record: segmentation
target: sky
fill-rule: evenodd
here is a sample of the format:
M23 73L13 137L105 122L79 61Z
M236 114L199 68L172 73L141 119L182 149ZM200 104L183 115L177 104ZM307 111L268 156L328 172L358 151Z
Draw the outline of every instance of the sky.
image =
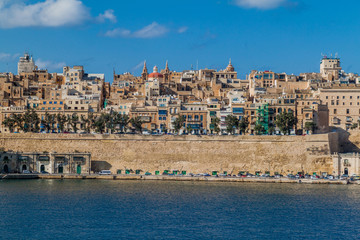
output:
M17 60L27 51L33 56L40 69L47 69L51 72L62 72L62 66L83 65L87 73L105 73L107 81L112 81L113 69L118 74L129 72L139 76L145 59L150 73L154 64L163 70L168 59L170 70L179 71L201 68L224 69L227 65L230 58L240 78L244 79L251 70L269 70L297 74L304 72L319 72L319 65L322 55L338 54L341 59L343 69L348 72L360 72L360 62L357 58L360 54L360 19L358 15L360 1L354 0L339 1L333 0L157 0L151 1L139 0L0 0L0 72L17 72Z

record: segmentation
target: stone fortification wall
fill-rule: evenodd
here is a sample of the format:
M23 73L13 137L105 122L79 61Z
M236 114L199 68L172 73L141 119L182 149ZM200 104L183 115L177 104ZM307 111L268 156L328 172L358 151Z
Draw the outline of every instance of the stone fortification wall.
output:
M170 136L108 135L46 134L0 134L0 146L8 150L28 152L32 151L65 152L92 152L93 170L98 171L104 169L110 169L115 173L117 169L140 169L144 171L183 170L195 173L218 171L226 171L236 174L240 171L262 171L281 172L285 174L292 172L333 172L330 154L337 151L337 133L326 134L305 136Z

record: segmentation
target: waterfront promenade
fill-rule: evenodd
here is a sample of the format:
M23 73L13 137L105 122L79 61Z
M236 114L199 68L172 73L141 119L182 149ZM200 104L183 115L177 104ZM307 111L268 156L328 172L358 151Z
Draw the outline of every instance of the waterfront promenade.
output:
M228 182L251 183L292 183L315 184L339 184L358 183L355 181L344 180L316 179L293 179L285 177L277 178L255 177L250 178L246 177L214 176L184 176L180 175L176 176L162 175L142 175L128 174L130 175L122 174L111 175L87 174L20 174L0 174L0 179L52 179L69 180L73 179L78 180L82 179L85 180L128 180L151 181L191 181Z

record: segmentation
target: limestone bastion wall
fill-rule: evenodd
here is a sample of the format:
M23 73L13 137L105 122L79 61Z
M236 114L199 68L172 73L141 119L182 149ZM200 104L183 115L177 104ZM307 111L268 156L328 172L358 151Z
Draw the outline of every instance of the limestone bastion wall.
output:
M92 152L92 171L108 169L115 173L119 169L128 169L154 172L156 170L186 170L187 172L198 173L216 171L227 171L236 175L239 171L247 171L251 172L262 171L280 172L286 174L291 172L295 173L302 171L310 173L315 172L327 172L332 173L333 167L331 153L339 151L336 133L302 136L171 136L109 135L47 134L0 134L0 146L7 150L30 152L76 152Z

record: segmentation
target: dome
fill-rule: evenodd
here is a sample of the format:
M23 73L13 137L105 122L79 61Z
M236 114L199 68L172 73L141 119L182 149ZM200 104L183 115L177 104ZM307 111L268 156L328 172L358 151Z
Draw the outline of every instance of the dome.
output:
M154 66L153 71L153 73L149 74L148 78L150 79L151 78L153 79L158 78L156 79L160 78L163 78L163 75L160 73L158 73L158 67L156 66Z
M159 73L155 72L154 72L150 74L149 74L148 78L163 78L163 75Z
M226 68L226 71L230 72L234 72L235 70L231 62L231 60L230 58L229 64Z

